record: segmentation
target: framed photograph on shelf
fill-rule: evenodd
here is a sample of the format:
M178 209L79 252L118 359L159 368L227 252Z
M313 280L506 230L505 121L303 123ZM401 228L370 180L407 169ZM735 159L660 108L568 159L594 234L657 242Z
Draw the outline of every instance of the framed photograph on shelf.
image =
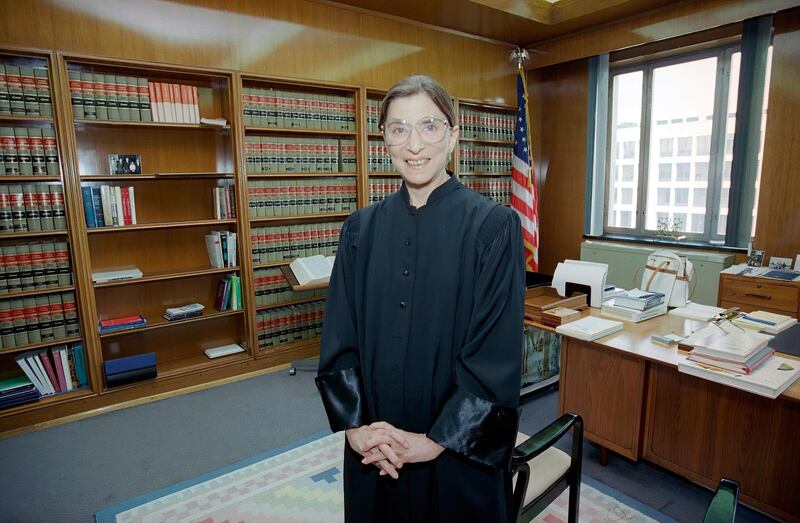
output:
M765 251L752 249L748 254L747 265L751 267L761 267L763 264L765 253Z
M108 154L110 174L115 175L130 175L141 174L142 172L140 155L136 155Z
M769 268L773 269L782 270L791 270L792 266L792 258L776 257L774 256L770 258L769 264Z

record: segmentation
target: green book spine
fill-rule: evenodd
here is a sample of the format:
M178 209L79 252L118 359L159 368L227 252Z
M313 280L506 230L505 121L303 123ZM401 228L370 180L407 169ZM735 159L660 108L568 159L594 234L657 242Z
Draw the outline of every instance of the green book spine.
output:
M55 244L51 242L42 245L43 257L43 261L45 268L45 276L46 288L54 288L58 286L58 272L57 257L55 251Z
M281 128L285 128L289 126L286 124L285 111L285 102L284 91L275 89L274 92L275 96L274 100L275 112L275 126Z
M119 102L116 85L115 75L109 74L104 74L103 77L104 85L104 89L106 96L106 100L107 112L109 120L117 121L120 120Z
M51 230L55 229L52 201L48 184L42 183L35 184L36 192L36 203L38 207L41 230Z
M58 286L63 287L72 285L72 277L69 258L69 250L67 242L56 242L54 247L56 256L57 274Z
M147 122L153 121L151 106L149 87L147 78L136 78L138 94L139 109L140 115L140 120Z
M247 174L254 174L256 171L255 165L257 156L256 158L255 150L258 143L258 136L245 136L245 149L246 171Z
M53 222L56 230L66 230L66 223L65 206L62 186L59 184L51 184L49 187L51 204L53 212Z
M39 324L39 330L41 341L46 342L52 340L54 337L53 333L52 318L49 300L47 296L38 296L35 298L37 315Z
M31 128L27 130L30 146L32 174L39 176L47 176L47 165L46 161L43 136L41 128Z
M16 128L14 131L16 147L16 151L19 171L19 175L29 176L33 174L32 168L31 147L27 128Z
M81 73L77 71L68 71L68 80L70 92L72 109L74 118L79 119L85 118L85 115L83 99L83 91L81 79Z
M104 74L91 74L92 78L92 83L95 100L96 112L96 117L100 120L109 120L107 101L107 95L104 77Z
M14 346L20 346L29 344L29 340L27 334L27 325L23 303L23 299L11 299L11 315L13 327L14 342Z
M9 191L11 202L11 208L14 232L27 232L27 224L25 216L24 195L22 185L9 185Z
M9 96L11 114L16 115L25 115L25 107L23 90L19 66L6 65L6 80Z
M23 66L20 69L20 78L22 86L25 109L25 114L35 116L41 116L33 67Z
M278 127L278 106L277 91L274 89L270 88L266 90L263 98L263 102L261 106L260 112L262 119L264 125L268 127Z
M17 254L17 263L19 270L20 288L23 292L34 289L33 271L31 254L29 245L25 244L19 244L16 246Z
M27 229L30 231L41 231L40 211L37 202L38 197L36 191L36 186L33 184L23 184L23 199L25 210L25 217L27 225Z
M48 299L50 307L51 318L53 333L53 339L56 340L66 338L66 326L63 306L62 299L60 294L53 294L48 295Z
M84 116L87 119L97 119L96 103L94 89L94 83L93 81L94 77L92 73L85 73L80 73L82 94L83 94Z
M135 121L142 121L141 117L137 78L133 77L125 77L125 86L128 96L130 120Z
M114 80L119 112L119 119L123 121L131 121L130 101L128 95L126 76L116 75Z
M66 335L68 337L80 336L80 331L75 294L74 292L65 292L62 295L65 321Z
M4 64L0 64L0 115L11 115L11 110L8 86L6 78L6 67Z
M3 348L12 348L16 346L13 330L13 323L11 315L11 304L9 300L0 300L0 339Z
M251 93L252 93L252 89L248 87L243 87L242 90L243 126L253 126L252 98Z
M57 142L55 131L52 127L48 128L44 128L41 130L44 149L47 175L55 176L60 175L60 166Z
M36 67L34 70L34 74L36 90L40 114L43 116L50 117L52 116L52 104L51 91L47 67Z
M23 312L26 324L26 333L29 343L38 343L42 342L38 314L37 316L36 297L25 297L23 300Z
M17 253L17 245L6 245L2 247L3 258L5 263L5 273L7 289L9 293L18 292L21 290L21 281Z
M4 184L0 184L0 232L7 233L13 232L13 216L11 210L11 199L8 186Z
M31 243L29 246L31 261L33 284L34 289L40 289L45 288L46 280L42 243Z
M6 128L0 128L0 146L2 146L2 153L4 164L4 175L19 175L19 164L16 149L15 128L4 127Z

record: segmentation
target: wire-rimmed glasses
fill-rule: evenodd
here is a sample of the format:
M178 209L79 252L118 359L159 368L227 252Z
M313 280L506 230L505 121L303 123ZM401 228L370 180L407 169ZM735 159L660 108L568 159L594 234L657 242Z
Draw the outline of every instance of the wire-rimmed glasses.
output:
M416 128L422 140L428 144L434 144L443 140L447 131L451 126L446 120L436 116L427 116L422 118L413 124L405 120L391 120L385 123L381 128L386 144L390 146L402 145L408 141L412 133L414 128Z

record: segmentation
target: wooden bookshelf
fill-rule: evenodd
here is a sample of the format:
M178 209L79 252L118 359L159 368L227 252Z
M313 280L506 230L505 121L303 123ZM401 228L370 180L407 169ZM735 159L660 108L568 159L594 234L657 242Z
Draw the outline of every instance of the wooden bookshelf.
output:
M133 225L97 227L87 229L87 234L115 233L161 229L170 229L188 227L207 227L211 226L216 227L222 227L238 223L233 219L215 219L213 220L205 220L183 221L156 223L142 223Z
M0 115L0 123L16 124L17 123L34 122L51 123L54 121L52 117L41 116L31 115L19 115L14 114L10 115Z
M255 307L258 311L271 309L281 307L295 305L317 301L326 299L326 296L314 296L306 298L293 300L279 303L271 304L266 304Z
M0 183L32 182L57 182L61 180L59 176L54 176L32 175L28 176L16 175L6 175L4 176L0 176Z
M219 173L188 172L184 173L163 173L132 175L81 175L81 181L131 181L156 180L160 181L165 180L188 179L227 179L236 176L232 173Z
M69 234L67 230L58 229L60 230L37 231L33 231L14 233L0 233L0 240L11 239L15 239L36 238L50 236L64 236Z
M251 217L249 222L258 224L267 223L278 223L290 221L312 221L335 220L345 219L351 213L321 213L323 214L301 215L273 216L269 217Z
M286 134L334 136L351 136L353 137L357 135L356 131L341 130L328 130L322 129L300 128L266 127L246 126L244 129L246 133L261 134Z
M230 125L221 126L200 124L180 123L133 121L116 121L110 120L88 119L74 119L75 126L86 126L91 127L93 126L144 129L151 128L175 130L198 130L207 131L230 130Z
M113 281L94 284L95 289L122 286L127 285L137 285L156 281L169 280L192 278L200 276L214 275L235 272L241 269L237 266L233 267L219 268L212 268L179 272L172 272L166 271L162 273L152 273L141 278Z
M125 329L99 334L100 338L104 339L135 334L149 330L179 326L186 324L212 320L221 317L243 314L243 310L226 311L222 312L218 311L214 311L206 313L204 309L204 314L200 316L179 320L167 320L161 316L151 317L146 317L148 322L146 325L139 327L129 329Z
M330 178L337 177L354 177L358 178L361 176L357 173L327 173L305 172L296 172L292 173L253 173L247 174L247 177L252 179L265 178L289 178L318 177Z
M70 344L76 342L80 342L82 338L79 336L70 336L72 337L67 337L56 340L50 340L43 342L33 344L29 344L13 347L4 348L0 349L0 354L5 354L31 351L54 346L55 345L61 345Z
M11 293L0 293L0 300L5 299L11 299L55 293L74 291L76 287L72 286L66 286L64 287L40 288L30 290L13 292Z

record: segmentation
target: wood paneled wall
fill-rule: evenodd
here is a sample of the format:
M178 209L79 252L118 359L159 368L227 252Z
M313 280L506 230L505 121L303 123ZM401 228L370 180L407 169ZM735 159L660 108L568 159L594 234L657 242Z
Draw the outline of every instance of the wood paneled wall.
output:
M766 256L794 257L800 253L800 166L800 9L794 9L777 14L774 19L774 32L772 66L758 211L754 244L757 248L766 250Z
M405 75L424 73L435 77L453 96L492 101L513 101L515 97L514 69L508 61L510 47L307 0L174 0L0 0L0 44L33 47L129 59L238 70L275 76L321 80L386 89Z

